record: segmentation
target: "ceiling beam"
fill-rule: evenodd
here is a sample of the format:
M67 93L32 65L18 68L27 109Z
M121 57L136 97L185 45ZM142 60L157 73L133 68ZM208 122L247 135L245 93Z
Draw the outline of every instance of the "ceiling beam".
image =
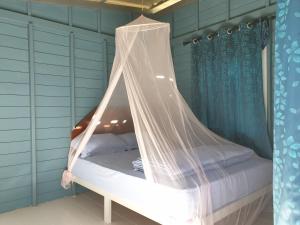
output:
M180 2L183 2L185 0L165 0L145 1L149 3L147 4L143 4L136 1L124 0L31 0L32 2L36 2L53 3L67 5L79 5L83 6L99 8L100 6L104 4L108 6L116 6L114 7L120 6L132 8L139 9L139 11L143 11L143 9L145 13L154 14L159 12L176 4ZM153 4L148 4L151 3Z
M149 10L151 7L147 5L143 5L138 3L130 2L119 0L105 0L104 4L116 5L128 7L143 9Z
M174 5L175 4L184 0L168 0L148 10L150 14L151 13L154 14L167 8Z

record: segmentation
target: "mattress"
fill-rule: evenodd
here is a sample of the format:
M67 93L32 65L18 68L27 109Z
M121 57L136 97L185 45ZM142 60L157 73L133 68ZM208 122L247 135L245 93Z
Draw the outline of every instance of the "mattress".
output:
M179 189L164 185L153 184L145 179L144 174L138 171L134 171L131 162L139 156L139 150L137 150L114 153L97 155L83 159L79 158L76 163L72 171L73 175L91 184L100 188L100 189L131 203L139 206L145 210L151 211L156 213L155 217L162 217L161 221L181 220L183 221L191 219L195 214L200 201L199 193L192 183L187 185L184 189ZM207 171L207 176L210 181L213 212L254 192L272 183L272 162L255 155L246 161L226 167L225 171L229 175L225 178L213 170ZM224 186L224 179L228 180L227 185Z

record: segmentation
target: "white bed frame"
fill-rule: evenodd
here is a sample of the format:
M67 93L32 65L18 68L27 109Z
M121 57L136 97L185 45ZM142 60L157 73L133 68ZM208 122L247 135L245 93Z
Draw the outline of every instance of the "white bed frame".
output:
M103 196L104 196L104 220L106 224L110 224L112 217L112 206L111 202L113 201L130 209L158 223L162 223L161 218L156 218L158 217L147 210L143 209L140 205L133 204L133 203L121 198L118 196L108 192L82 179L77 177L73 177L73 182L85 187ZM267 194L272 192L272 185L269 185L251 194L220 209L213 213L213 219L214 223L219 221L250 203L251 203L263 196Z

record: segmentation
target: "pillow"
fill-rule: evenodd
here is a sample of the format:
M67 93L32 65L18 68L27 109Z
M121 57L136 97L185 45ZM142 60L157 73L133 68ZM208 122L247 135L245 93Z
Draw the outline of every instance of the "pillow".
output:
M85 148L81 154L81 158L86 158L86 157L101 153L111 153L118 152L126 150L127 146L125 142L120 138L116 135L110 133L106 133L104 134L94 134L90 139Z
M126 133L118 135L122 140L126 143L127 147L128 150L137 149L138 147L138 145L135 133L133 132L129 132L131 133Z
M228 167L235 164L243 162L255 155L254 151L248 148L242 146L236 145L232 145L212 146L205 145L198 147L193 150L196 162L201 163L203 167L203 169L207 171L224 167ZM162 175L173 176L174 179L182 175L188 176L194 173L195 170L199 170L198 165L191 165L188 158L186 158L184 151L174 150L172 153L172 155L176 160L177 167L173 168L169 165L164 162L161 163L157 162L150 162L151 166Z

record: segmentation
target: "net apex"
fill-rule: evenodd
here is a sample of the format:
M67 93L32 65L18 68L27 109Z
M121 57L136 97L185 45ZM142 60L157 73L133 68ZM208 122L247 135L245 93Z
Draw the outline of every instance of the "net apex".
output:
M127 24L123 26L118 27L116 30L116 32L133 31L142 31L158 29L165 28L169 28L169 23L160 22L149 18L144 16L145 15L140 15L138 18Z

